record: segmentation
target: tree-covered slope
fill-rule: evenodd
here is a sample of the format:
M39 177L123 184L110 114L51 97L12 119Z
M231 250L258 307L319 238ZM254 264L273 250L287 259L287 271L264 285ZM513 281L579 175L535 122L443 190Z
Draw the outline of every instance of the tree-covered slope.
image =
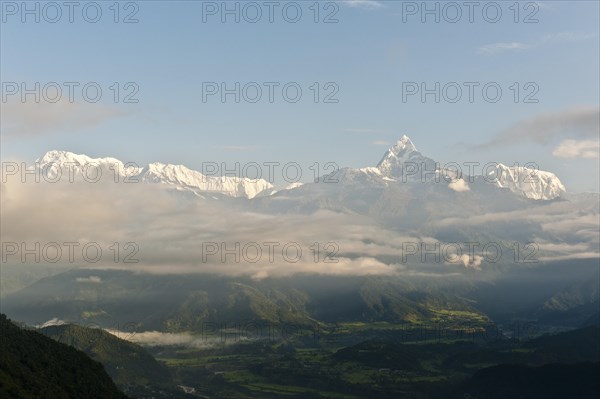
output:
M86 354L71 347L57 342L37 332L21 329L11 322L5 315L0 314L0 398L42 398L65 399L75 398L100 399L127 399L125 395L119 391L101 364L89 358Z
M153 357L140 346L117 337L99 328L92 328L71 324L44 327L39 331L59 342L64 343L84 352L93 359L101 363L117 385L153 385L157 386L169 384L169 374L166 367L157 362Z

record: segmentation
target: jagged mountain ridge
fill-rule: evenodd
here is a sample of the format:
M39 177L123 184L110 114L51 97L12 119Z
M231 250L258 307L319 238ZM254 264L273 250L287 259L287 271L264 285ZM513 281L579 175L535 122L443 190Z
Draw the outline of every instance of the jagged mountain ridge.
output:
M499 163L485 176L480 175L468 176L458 175L456 170L446 169L434 160L423 155L416 147L408 136L403 135L384 155L376 167L372 167L357 169L345 168L336 174L342 180L350 180L364 178L357 176L361 174L368 175L371 180L379 180L380 185L384 182L394 182L407 184L414 183L442 183L457 192L470 191L470 184L488 184L501 189L506 189L525 198L537 200L551 200L563 196L566 192L565 187L556 175L549 172L521 166L509 166ZM332 176L326 176L323 180L332 180Z
M517 166L510 167L500 163L486 176L469 176L468 183L465 176L457 176L455 171L441 168L434 160L421 154L408 136L403 135L391 148L387 150L377 166L361 168L343 168L321 178L320 182L332 181L346 183L361 181L366 185L384 186L392 182L404 184L425 183L445 183L454 191L470 191L470 183L479 184L489 184L500 189L506 189L522 197L535 200L551 200L563 196L566 192L564 185L554 173ZM273 184L263 179L252 179L240 176L209 176L181 165L165 164L156 162L143 167L127 164L113 157L99 158L92 158L86 155L57 150L48 152L36 162L36 167L45 170L52 177L53 170L58 164L63 170L71 168L77 174L82 174L87 165L97 165L108 171L115 179L165 185L169 188L181 191L189 191L203 198L203 194L219 194L231 197L252 198L271 195L311 184L294 184L277 191Z
M36 168L45 170L51 180L59 173L68 176L64 173L71 173L75 176L84 173L91 175L90 179L95 179L96 167L100 168L116 181L162 184L181 191L190 191L197 195L214 193L232 197L253 198L266 192L270 192L273 188L272 184L263 179L252 179L233 176L209 176L181 165L165 164L157 162L141 167L130 164L125 164L121 161L113 157L97 158L92 158L86 155L54 150L48 152L42 157L36 161ZM60 166L61 172L56 171L56 166ZM86 167L90 170L86 172Z

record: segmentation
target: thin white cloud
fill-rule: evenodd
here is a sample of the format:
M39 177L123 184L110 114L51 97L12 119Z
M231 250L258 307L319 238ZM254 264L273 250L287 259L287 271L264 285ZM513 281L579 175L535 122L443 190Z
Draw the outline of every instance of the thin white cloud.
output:
M65 321L57 318L52 318L44 323L35 327L39 328L43 328L53 326L58 326L68 324Z
M392 145L391 144L391 143L387 141L381 140L377 140L372 142L373 145L386 146Z
M509 43L499 43L487 44L482 46L478 48L478 53L492 56L500 53L512 51L521 51L530 48L531 46L524 43L516 42Z
M384 7L383 3L379 1L375 0L345 0L340 2L343 3L341 4L351 7L356 8L371 9L369 10L378 9Z
M478 53L483 55L494 56L503 53L527 50L539 47L545 45L556 45L560 44L581 42L593 39L598 37L598 33L580 32L562 32L546 34L536 40L527 43L521 42L501 42L482 45L477 50Z
M575 140L569 139L561 142L555 149L552 154L558 158L573 159L579 158L588 159L598 159L600 156L600 141L596 140Z
M598 33L580 32L561 32L557 33L547 34L542 37L542 42L547 43L553 44L568 43L580 42L590 40L598 37Z
M105 329L105 331L120 338L140 345L152 347L155 346L175 346L195 348L200 349L213 347L218 344L222 344L224 340L219 340L219 338L209 337L187 333L166 333L155 331L149 331L123 334L122 331L110 329Z

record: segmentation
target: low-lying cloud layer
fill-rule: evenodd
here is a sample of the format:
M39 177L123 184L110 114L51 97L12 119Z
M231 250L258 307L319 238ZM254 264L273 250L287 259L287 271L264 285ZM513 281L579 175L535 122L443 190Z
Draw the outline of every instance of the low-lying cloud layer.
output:
M140 345L152 347L161 346L172 346L185 347L199 349L204 349L213 347L220 345L227 344L228 341L213 337L207 337L195 335L188 333L166 333L155 331L150 331L131 333L124 333L120 331L111 329L104 329L108 332L115 336Z
M521 249L531 241L539 243L534 256L544 260L598 256L598 198L575 203L566 200L524 204L523 209L482 213L474 208L469 216L455 216L446 212L432 213L427 226L418 231L401 225L386 226L373 215L320 209L308 214L291 212L274 214L251 211L244 200L202 200L194 196L148 184L84 183L21 183L15 179L1 185L3 264L35 263L36 244L40 263L52 263L91 268L112 268L161 273L207 272L228 275L244 275L259 279L309 273L336 275L374 275L454 273L463 269L483 270L491 263L515 263L508 250L516 241ZM481 241L474 251L467 251L468 243L447 244L475 236ZM102 279L92 274L77 281L81 284L102 284ZM460 184L452 189L471 195L468 186ZM499 249L505 252L497 259L493 258ZM492 254L481 253L483 247Z

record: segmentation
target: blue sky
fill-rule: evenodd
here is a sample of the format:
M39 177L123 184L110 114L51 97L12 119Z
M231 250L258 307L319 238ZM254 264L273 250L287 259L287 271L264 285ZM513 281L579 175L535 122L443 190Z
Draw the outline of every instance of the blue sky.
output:
M297 162L305 165L329 162L356 167L376 165L386 148L405 133L410 136L420 151L440 162L501 162L507 164L535 162L540 168L556 173L570 191L599 191L598 128L599 84L599 2L593 1L518 3L519 15L516 24L514 2L499 2L502 15L496 23L485 20L495 17L491 2L478 2L470 23L467 8L461 5L462 18L455 23L445 21L455 15L445 2L427 2L447 11L437 23L432 15L410 14L412 4L422 8L422 2L362 1L318 3L319 23L314 23L314 1L298 2L303 15L296 24L285 21L281 9L291 2L275 2L274 22L270 24L264 2L257 2L264 14L258 22L234 21L230 14L224 24L218 10L216 15L202 14L213 6L222 7L222 2L178 1L144 1L120 3L119 24L113 21L112 1L100 3L103 14L98 23L85 22L79 9L74 12L74 22L69 24L66 13L57 23L21 19L21 2L2 2L0 75L5 95L8 82L44 85L49 82L97 82L104 92L98 103L87 103L76 88L74 104L35 104L30 95L22 104L17 93L2 102L2 158L32 161L53 148L96 156L111 156L142 165L154 161L182 164L200 170L202 162ZM273 102L268 102L266 88L259 102L234 102L231 94L223 104L217 94L203 102L203 86L207 82L226 83L228 87L250 83L278 82ZM453 82L464 88L462 98L454 104L442 98L437 104L431 94L422 101L419 94L403 99L403 89L411 82L431 88ZM111 83L136 83L138 103L113 102ZM296 104L285 101L279 88L292 81L302 88L302 97ZM495 104L484 99L480 87L491 82L502 89L502 96ZM477 82L473 102L468 101L464 82ZM322 102L332 88L338 88L336 104ZM134 10L138 23L121 23L124 16ZM323 23L324 16L332 12L338 23ZM315 81L320 88L318 103L313 98ZM534 92L535 103L524 103L525 96ZM520 88L517 104L513 98L516 87ZM528 15L539 22L524 23ZM482 15L484 5L490 14Z

